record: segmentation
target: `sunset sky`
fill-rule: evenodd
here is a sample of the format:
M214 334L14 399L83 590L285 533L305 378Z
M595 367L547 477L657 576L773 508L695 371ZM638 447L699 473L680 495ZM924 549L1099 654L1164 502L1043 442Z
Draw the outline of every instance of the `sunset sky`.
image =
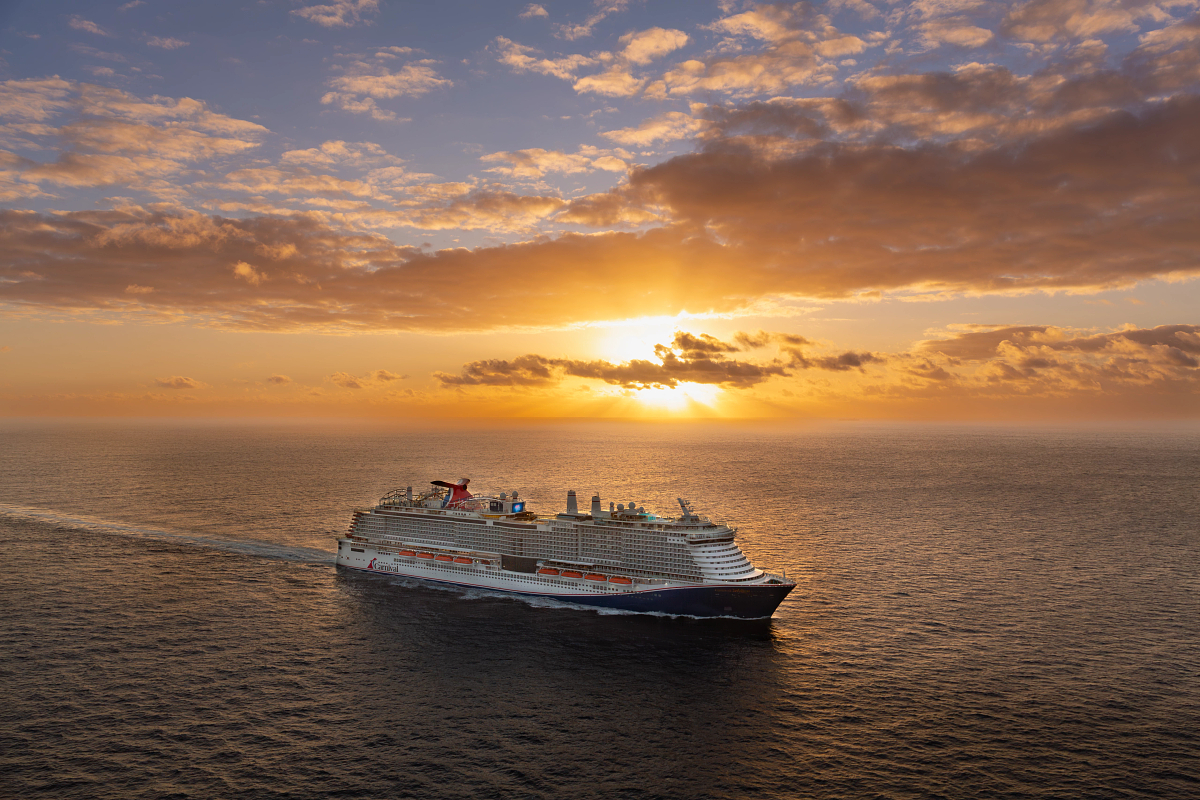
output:
M1176 419L1200 416L1200 0L1034 0L1030 2L837 0L825 3L491 2L128 1L0 4L0 415L463 417L739 417L951 420Z

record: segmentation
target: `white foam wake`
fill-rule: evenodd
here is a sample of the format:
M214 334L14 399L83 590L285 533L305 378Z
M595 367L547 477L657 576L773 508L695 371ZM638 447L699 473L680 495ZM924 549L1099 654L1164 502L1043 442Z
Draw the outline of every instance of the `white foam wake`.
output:
M71 530L126 536L155 540L287 561L318 564L332 564L335 560L335 553L314 548L285 545L258 540L214 537L189 532L103 519L88 515L59 512L54 510L0 503L0 519L19 520L37 522Z

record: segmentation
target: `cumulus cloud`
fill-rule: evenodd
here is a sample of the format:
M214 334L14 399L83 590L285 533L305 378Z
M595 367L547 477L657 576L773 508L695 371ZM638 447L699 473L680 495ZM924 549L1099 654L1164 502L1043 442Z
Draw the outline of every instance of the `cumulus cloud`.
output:
M619 41L625 46L621 52L622 57L635 64L647 64L685 46L690 38L681 30L654 27L650 29L622 36Z
M168 378L155 380L155 385L162 388L175 389L191 389L206 388L206 384L189 377L175 375Z
M583 23L554 24L555 36L571 41L590 36L595 26L611 15L625 10L628 6L630 0L593 0L597 10L586 18Z
M578 54L574 54L556 58L542 58L537 56L542 52L534 48L522 45L503 37L497 37L492 44L498 55L497 60L511 68L516 72L533 72L566 80L574 80L577 72L583 68L597 64L596 59Z
M266 275L258 270L253 265L240 261L233 266L234 275L252 285L258 286L266 279Z
M265 379L265 382L275 385L285 385L293 382L291 378L288 376L280 374L273 374Z
M675 387L684 382L749 388L774 376L785 374L784 368L777 363L763 365L726 358L719 353L697 352L682 352L677 348L659 345L655 348L657 361L637 359L618 364L602 360L589 361L547 358L537 355L525 355L509 361L497 359L476 361L465 365L458 376L437 371L433 376L444 386L536 386L557 383L567 376L598 380L625 388Z
M285 151L280 158L280 164L326 167L338 165L349 165L363 167L383 164L398 165L404 161L391 155L380 145L369 142L350 143L343 140L331 140L323 143L317 147Z
M538 148L517 151L492 153L480 158L485 162L502 164L487 171L513 178L539 179L548 173L572 174L592 172L598 169L623 173L627 167L625 162L608 151L601 151L594 149L587 153L583 152L572 154Z
M645 84L645 79L635 77L625 64L619 62L603 72L581 78L573 84L573 88L580 93L592 93L605 96L620 97L628 97L637 94Z
M730 388L749 388L773 378L791 375L793 368L843 371L883 360L869 353L845 353L841 355L808 359L802 355L803 346L811 344L801 337L760 332L756 335L739 334L733 342L726 342L706 334L676 332L672 343L655 345L655 360L635 359L617 364L603 360L576 360L528 354L511 360L497 359L480 360L466 364L458 375L436 372L433 376L445 387L484 386L527 387L557 384L568 377L598 380L627 389L674 388L681 383L709 384ZM776 358L764 363L729 358L728 354L763 346L770 342L781 342L780 351L788 356L787 361Z
M644 147L657 142L666 142L687 138L706 128L706 123L687 114L673 111L664 113L646 120L635 127L614 130L600 133L603 137L620 144Z
M95 23L78 15L73 15L68 18L68 24L71 28L106 37L111 37L111 34Z
M378 0L335 0L335 3L308 6L292 10L291 13L327 28L350 27L360 23L371 24L371 20L367 17L378 12Z
M231 156L257 147L267 130L260 125L213 112L203 102L187 98L152 97L149 101L115 89L57 79L6 81L0 88L0 106L6 119L20 125L33 146L52 143L65 147L53 161L20 160L15 171L23 181L74 186L100 186L120 183L156 191L177 192L179 188L163 184L163 179L183 171L189 163L218 156Z
M921 342L913 355L918 359L936 359L952 380L965 385L996 392L1022 394L1105 393L1133 386L1161 392L1194 392L1200 385L1200 325L1182 324L1143 329L1130 326L1114 332L1090 333L1051 326L972 326L948 338Z
M519 15L519 18L528 19L538 17L548 17L549 15L547 11L543 6L536 4L528 4L525 8Z
M395 70L388 66L389 61L398 56L398 51L413 52L408 48L384 48L370 60L359 59L338 67L344 74L330 79L326 84L333 90L322 95L321 104L334 105L352 113L370 114L374 119L394 121L398 119L396 113L380 107L376 101L380 99L393 99L399 97L420 97L432 91L452 87L454 82L443 77L426 61L407 64Z
M331 87L351 95L365 95L377 98L394 98L400 96L420 96L434 89L452 86L452 82L439 76L435 70L426 65L407 65L394 73L382 68L369 73L364 72L332 78L328 83Z
M189 45L189 42L177 38L152 36L147 39L147 44L154 47L169 50L175 50Z
M341 388L359 390L382 386L407 377L384 369L378 369L361 376L356 376L342 371L336 372L329 376L329 380Z

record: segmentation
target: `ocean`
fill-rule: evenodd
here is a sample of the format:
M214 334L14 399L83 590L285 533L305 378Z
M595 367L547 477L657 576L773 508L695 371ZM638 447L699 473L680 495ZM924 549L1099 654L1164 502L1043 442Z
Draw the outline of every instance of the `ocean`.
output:
M1200 790L1200 426L1037 427L831 424L480 422L371 423L8 420L0 423L0 533L6 558L0 577L0 796L18 798L1074 798L1195 798ZM562 510L567 489L673 514L678 496L691 499L698 512L738 527L741 547L757 565L786 571L799 585L769 621L706 620L599 612L335 568L334 543L352 514L395 488L463 477L482 491L519 491L538 512Z

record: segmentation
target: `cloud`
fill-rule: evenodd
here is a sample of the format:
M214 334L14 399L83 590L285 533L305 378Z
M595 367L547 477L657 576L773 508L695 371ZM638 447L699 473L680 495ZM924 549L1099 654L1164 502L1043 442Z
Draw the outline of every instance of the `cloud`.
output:
M163 49L170 50L178 49L189 45L189 42L174 38L153 36L147 39L147 44L151 46Z
M925 46L930 49L946 45L950 45L967 48L978 48L992 41L994 34L989 30L953 19L932 21L920 25L918 29Z
M555 36L571 41L590 36L595 26L612 14L619 13L627 8L629 0L594 0L597 11L587 17L583 23L575 24L554 24Z
M393 98L401 96L420 96L438 88L445 88L453 85L452 81L440 77L433 68L422 65L407 65L395 72L391 72L384 68L376 68L375 74L363 73L347 75L331 79L329 85L347 94L371 96L377 98Z
M332 4L314 5L292 10L291 13L327 28L350 27L358 23L371 24L371 20L366 18L367 15L372 15L378 12L378 0L336 0Z
M5 82L0 88L0 102L5 118L19 122L30 137L29 148L65 146L53 161L40 162L25 158L17 166L22 181L73 186L95 186L122 184L170 195L180 192L177 184L166 184L165 179L184 170L189 163L219 156L230 156L258 147L262 136L269 132L260 125L213 112L201 100L157 97L147 101L116 89L56 79ZM54 121L60 125L30 125Z
M535 4L530 4L519 14L519 18L525 19L529 19L537 17L548 17L549 15L547 11L543 6Z
M1086 38L1114 32L1132 32L1138 29L1135 18L1160 12L1150 3L1122 3L1109 0L1031 0L1017 6L1007 13L1002 22L1002 29L1007 36L1023 41L1046 42L1060 38Z
M582 153L570 154L538 148L517 151L492 153L481 157L482 161L492 163L506 163L510 166L491 167L488 171L512 178L538 179L549 173L575 174L592 172L598 169L616 172L625 172L627 164L607 151L594 150L587 154Z
M111 37L112 35L95 23L83 18L78 15L73 15L68 18L68 24L71 28L106 37Z
M659 141L668 142L686 138L706 128L706 123L681 112L666 112L655 117L645 120L635 127L602 132L601 136L621 144L632 146L645 147Z
M1200 385L1200 325L1165 325L1145 330L1131 326L1115 332L1094 334L1050 326L974 326L949 338L920 342L914 356L938 359L956 382L996 392L1024 394L1103 393L1130 387L1144 387L1158 391L1194 392Z
M811 140L814 125L847 126L850 113L837 105L755 104L710 123L755 135L707 138L701 150L630 172L627 184L570 202L551 194L520 195L497 186L462 183L409 186L410 206L321 214L228 218L144 209L43 213L0 210L0 301L18 306L87 309L109 315L165 313L232 328L445 330L544 329L653 313L748 314L769 304L884 293L931 298L962 294L1099 291L1154 279L1185 280L1200 276L1200 181L1200 97L1180 98L972 148L951 139L908 149L879 136L845 144L823 139L797 154L758 146L756 137L786 133L789 124ZM446 229L525 230L545 222L601 225L656 224L639 233L561 234L496 246L423 252L362 231L361 225ZM243 182L248 189L282 186L274 173L252 172ZM269 277L252 288L232 271L240 261ZM952 84L944 102L975 102ZM334 198L352 188L331 182L323 189ZM155 288L151 294L129 295L130 284Z
M623 97L630 97L635 95L641 90L645 83L645 79L636 78L624 64L617 63L602 73L583 77L572 85L577 93L592 93L606 96Z
M619 41L625 46L621 53L622 57L635 64L647 64L667 54L683 47L688 43L689 37L683 31L655 27L641 32L624 34Z
M257 270L251 265L245 262L239 261L233 267L233 271L234 275L252 285L257 286L261 284L266 278L265 274Z
M285 375L279 374L274 374L265 379L265 382L275 385L285 385L293 382L291 378Z
M175 389L191 389L206 388L206 384L189 377L179 376L172 376L165 379L155 379L155 385L162 388Z
M598 380L627 389L673 388L682 383L715 385L730 388L749 388L775 377L787 377L793 368L844 371L884 360L868 353L845 353L839 356L804 359L796 342L808 342L801 337L760 332L757 337L739 334L734 342L725 342L709 335L676 332L670 345L655 345L655 361L638 359L616 364L603 360L591 361L544 357L530 353L511 360L489 359L467 363L458 376L438 371L433 376L445 387L482 386L526 387L554 385L569 377ZM781 351L790 357L788 361L777 359L764 363L730 359L728 355L773 341L782 342Z
M498 61L510 67L516 72L534 72L567 80L575 80L575 75L580 69L597 64L596 59L576 54L554 59L538 58L533 55L542 52L534 48L521 45L504 37L496 37L492 44L498 52Z
M328 377L336 385L342 388L357 390L367 389L387 384L408 377L382 369L378 369L359 377L344 372L336 372Z
M442 77L431 67L426 64L408 64L394 72L384 65L357 61L346 67L347 74L330 79L327 84L335 90L322 95L321 103L326 105L335 104L341 109L355 113L369 114L376 119L393 121L398 119L394 112L380 108L376 103L376 99L390 99L403 96L410 97L420 97L434 90L454 86L452 81Z
M252 168L230 171L220 185L223 189L255 194L313 195L334 197L345 196L364 198L371 197L385 198L376 187L364 181L343 179L327 174L315 174L301 167L272 168Z
M360 167L384 164L399 165L403 160L390 155L380 145L369 142L350 143L343 140L332 140L323 143L317 147L300 150L285 151L280 158L280 164L331 167L337 165L350 165Z

